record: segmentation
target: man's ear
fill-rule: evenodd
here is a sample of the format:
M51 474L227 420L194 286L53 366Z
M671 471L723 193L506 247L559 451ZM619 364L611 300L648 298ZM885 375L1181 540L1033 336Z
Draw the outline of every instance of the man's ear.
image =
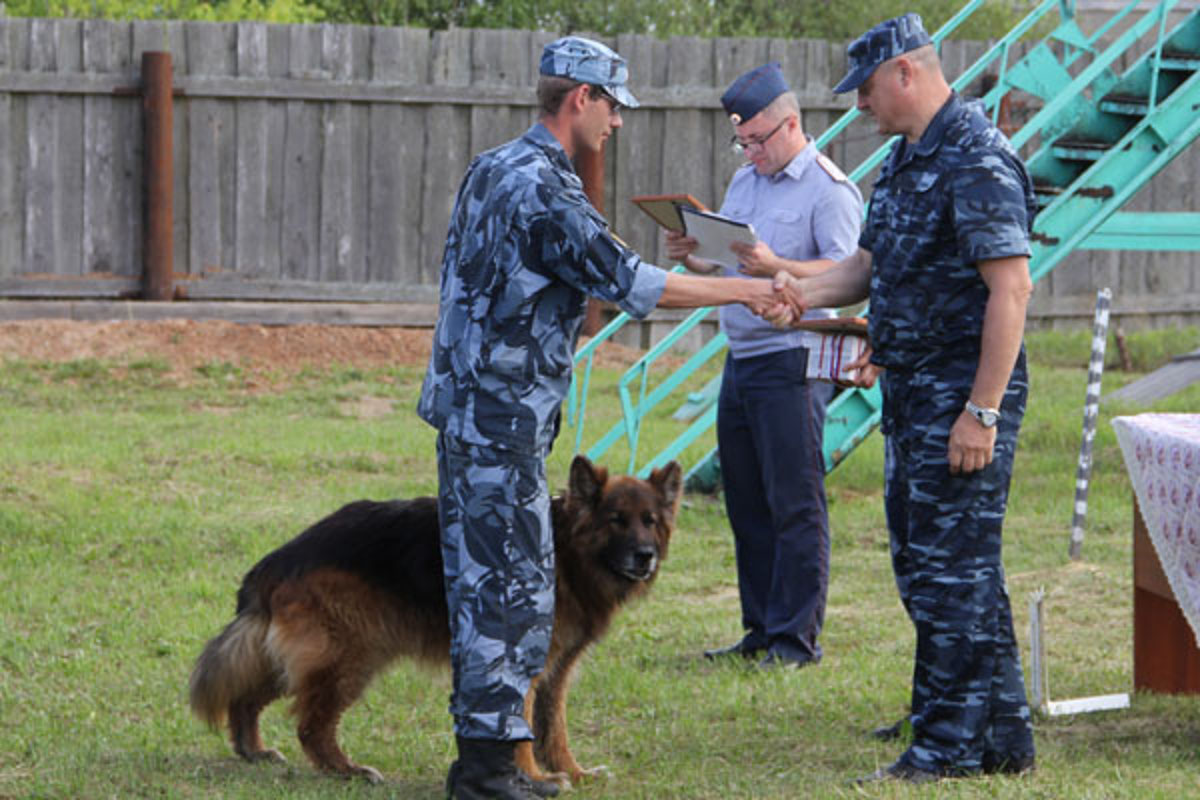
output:
M564 105L569 107L573 111L578 113L583 110L590 95L590 87L586 84L581 84L569 91L564 100Z

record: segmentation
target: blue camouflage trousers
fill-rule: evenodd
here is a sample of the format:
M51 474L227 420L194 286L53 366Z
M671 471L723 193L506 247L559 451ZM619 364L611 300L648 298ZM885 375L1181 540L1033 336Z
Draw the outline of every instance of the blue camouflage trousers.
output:
M905 372L890 369L883 374L885 453L885 502L895 577L901 600L916 630L916 651L912 685L913 743L899 760L917 768L942 773L972 773L989 766L1034 755L1030 716L1001 558L1001 534L1018 433L1025 409L1028 383L1023 350L1004 395L992 464L977 472L957 475L949 473L947 449L951 426L961 413L974 378L975 363Z
M445 584L450 620L453 687L450 703L456 734L467 739L521 740L534 738L524 715L524 699L533 678L543 670L550 643L554 609L555 571L549 495L543 456L468 443L443 434L438 436L439 508Z

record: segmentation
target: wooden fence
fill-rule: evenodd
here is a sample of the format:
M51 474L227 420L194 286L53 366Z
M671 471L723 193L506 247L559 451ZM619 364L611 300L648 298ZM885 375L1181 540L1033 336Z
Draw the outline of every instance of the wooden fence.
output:
M520 134L534 119L533 85L543 44L554 36L543 32L464 30L440 32L382 27L0 19L0 298L136 298L143 268L143 120L139 70L143 51L169 51L174 69L174 273L180 295L195 300L379 301L424 304L436 302L438 266L453 197L471 155ZM715 206L739 161L726 147L731 129L719 106L720 93L739 73L768 60L779 60L802 102L806 129L816 136L850 105L828 91L844 71L844 44L807 40L620 37L610 42L630 61L633 88L644 108L629 112L606 157L607 214L615 230L652 261L661 254L655 226L627 201L634 194L684 190ZM1113 286L1115 314L1140 310L1177 316L1200 306L1194 255L1081 253L1040 285L1034 311L1048 319L1090 314L1096 285ZM1200 155L1194 147L1134 201L1137 208L1196 211ZM869 123L855 123L828 152L848 170L881 143ZM951 42L943 52L948 74L955 75L985 50L983 44Z

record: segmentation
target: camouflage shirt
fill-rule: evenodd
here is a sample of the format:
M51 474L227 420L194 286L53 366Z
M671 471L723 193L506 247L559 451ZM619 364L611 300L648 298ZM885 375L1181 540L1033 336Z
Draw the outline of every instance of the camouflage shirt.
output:
M593 209L562 146L542 124L536 124L520 138L475 157L468 169L456 197L442 262L439 313L430 361L418 406L418 414L437 429L462 441L530 452L545 451L555 437L560 407L569 385L574 354L588 294L613 302L634 317L643 317L654 308L665 286L665 271L646 263L609 233L604 217Z
M1029 235L1036 207L1031 180L1023 163L1006 138L982 114L982 105L952 94L914 146L901 137L894 146L875 183L867 219L858 244L872 254L869 321L874 363L890 368L917 369L930 363L978 362L983 322L989 292L976 266L980 260L1031 255Z

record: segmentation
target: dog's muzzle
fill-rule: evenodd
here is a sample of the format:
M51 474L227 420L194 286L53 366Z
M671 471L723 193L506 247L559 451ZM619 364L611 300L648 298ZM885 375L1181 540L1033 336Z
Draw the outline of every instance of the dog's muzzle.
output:
M625 555L617 570L623 576L634 581L644 581L653 576L657 568L658 556L656 548L647 546L639 548L632 552Z

